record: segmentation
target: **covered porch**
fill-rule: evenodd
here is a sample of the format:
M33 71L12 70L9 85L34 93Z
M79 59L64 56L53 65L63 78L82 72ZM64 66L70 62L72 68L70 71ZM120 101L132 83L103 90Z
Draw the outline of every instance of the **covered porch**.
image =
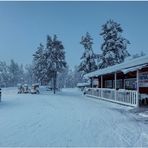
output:
M119 64L111 67L103 69L99 71L91 73L89 76L91 83L91 87L86 89L85 94L88 96L94 97L113 102L121 104L130 106L137 107L144 105L148 105L148 65L144 63L145 64L136 65L129 67L124 66L124 64Z
M122 104L127 105L138 107L139 105L138 93L139 89L135 89L139 87L134 85L132 86L128 85L128 83L132 83L138 85L138 83L134 83L138 80L138 77L134 78L136 77L133 76L138 75L139 71L125 75L122 73L116 73L94 77L91 78L91 88L87 88L85 93L86 93L87 96L96 97L101 98L101 99L113 102ZM127 82L128 78L130 81Z

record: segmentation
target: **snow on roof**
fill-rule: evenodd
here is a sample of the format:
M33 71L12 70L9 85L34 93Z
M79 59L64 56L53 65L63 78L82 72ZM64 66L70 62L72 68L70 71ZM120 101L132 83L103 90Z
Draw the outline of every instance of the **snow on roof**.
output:
M90 73L84 75L85 78L98 76L111 73L124 70L131 68L130 69L134 67L138 67L136 68L139 69L139 66L144 66L148 65L148 56L146 56L148 55L144 56L130 60L123 62L123 63L112 66L102 69L100 69Z
M32 86L40 85L38 84L40 83L36 83L32 84Z
M81 87L90 85L90 83L88 82L84 82L86 83L77 83L77 87Z

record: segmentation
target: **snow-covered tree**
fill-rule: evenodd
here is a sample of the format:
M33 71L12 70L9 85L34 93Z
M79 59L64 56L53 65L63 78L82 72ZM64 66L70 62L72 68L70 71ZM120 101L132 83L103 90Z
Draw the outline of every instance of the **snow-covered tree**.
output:
M25 71L24 76L25 83L30 84L32 84L35 80L34 79L33 70L33 66L31 64L27 64L25 67Z
M78 67L76 65L73 70L69 69L68 65L67 68L65 68L63 72L62 72L58 75L58 79L56 80L58 80L57 84L58 82L58 87L61 88L73 88L77 86L77 83L86 81L83 79L83 75L81 71L78 71Z
M24 78L25 74L24 73L24 68L22 63L19 67L19 71L18 80L19 83L24 83Z
M24 69L22 64L20 65L13 60L11 60L10 63L10 65L7 65L6 62L0 61L0 86L3 87L16 86L18 82L19 83L23 83L24 81Z
M0 85L1 87L5 87L9 86L10 77L9 72L9 68L7 64L5 63L7 62L0 61Z
M11 86L16 86L20 79L20 72L19 65L13 60L11 60L9 67L10 83Z
M58 88L66 88L67 87L66 82L67 82L69 69L67 65L66 69L65 67L62 72L58 74L57 79L57 84Z
M81 62L79 66L79 71L83 71L84 74L91 72L95 70L96 70L97 66L96 65L95 59L95 55L92 48L93 40L88 32L87 32L85 36L82 36L80 44L82 44L84 46L84 50L85 49L83 54L81 58Z
M75 81L74 76L74 72L70 69L68 72L67 78L66 81L66 86L67 88L71 88L75 87Z
M83 75L83 72L78 70L78 66L75 66L74 69L73 74L74 72L74 87L78 86L77 85L77 83L80 83L85 82Z
M63 70L66 66L65 55L64 47L61 41L58 40L56 35L53 36L53 39L52 37L48 35L47 38L47 40L46 51L44 55L45 55L47 62L47 69L49 76L53 78L53 89L55 94L56 90L56 88L57 86L56 87L57 81L56 83L57 79L57 74L63 71Z
M132 58L134 59L139 57L144 56L146 55L142 50L141 53L137 54L139 53L133 54Z
M34 57L33 60L33 73L35 81L41 84L41 85L45 83L47 77L46 74L47 73L46 70L47 63L46 62L46 58L44 54L45 54L44 46L40 43L39 48L38 46L37 50L33 56Z
M126 49L127 49L127 45L131 43L126 39L121 36L121 34L123 31L120 24L112 20L108 20L102 27L102 31L100 35L103 37L104 41L101 47L102 53L101 60L99 66L99 68L103 68L117 64L124 62L125 58L129 56L131 56L130 55Z

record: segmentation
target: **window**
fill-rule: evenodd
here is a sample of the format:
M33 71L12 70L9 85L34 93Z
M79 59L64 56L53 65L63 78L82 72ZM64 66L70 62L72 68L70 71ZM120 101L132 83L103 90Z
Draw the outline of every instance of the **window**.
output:
M125 79L125 89L135 90L136 88L136 78L128 78L130 79Z
M117 81L116 79L116 88L118 89L122 89L123 88L122 85L122 79L118 79ZM115 88L115 80L113 80L113 88Z
M112 88L112 80L105 80L105 88Z

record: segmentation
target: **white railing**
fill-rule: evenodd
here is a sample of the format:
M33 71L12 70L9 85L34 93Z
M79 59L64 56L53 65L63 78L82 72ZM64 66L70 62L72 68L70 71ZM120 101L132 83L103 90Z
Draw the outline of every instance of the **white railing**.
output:
M115 100L115 89L104 88L100 89L102 90L102 97L107 99L114 100Z
M101 97L101 89L97 88L88 88L85 92L86 94L96 96Z
M89 96L93 96L98 98L110 101L122 104L133 106L138 106L138 95L137 91L131 90L120 89L118 90L106 88L88 88L85 90L85 94Z
M131 90L126 90L122 89L124 90L120 89L122 90L117 90L117 101L118 101L130 104L134 106L135 106L138 104L138 100L137 97L138 99L138 95L137 91Z

